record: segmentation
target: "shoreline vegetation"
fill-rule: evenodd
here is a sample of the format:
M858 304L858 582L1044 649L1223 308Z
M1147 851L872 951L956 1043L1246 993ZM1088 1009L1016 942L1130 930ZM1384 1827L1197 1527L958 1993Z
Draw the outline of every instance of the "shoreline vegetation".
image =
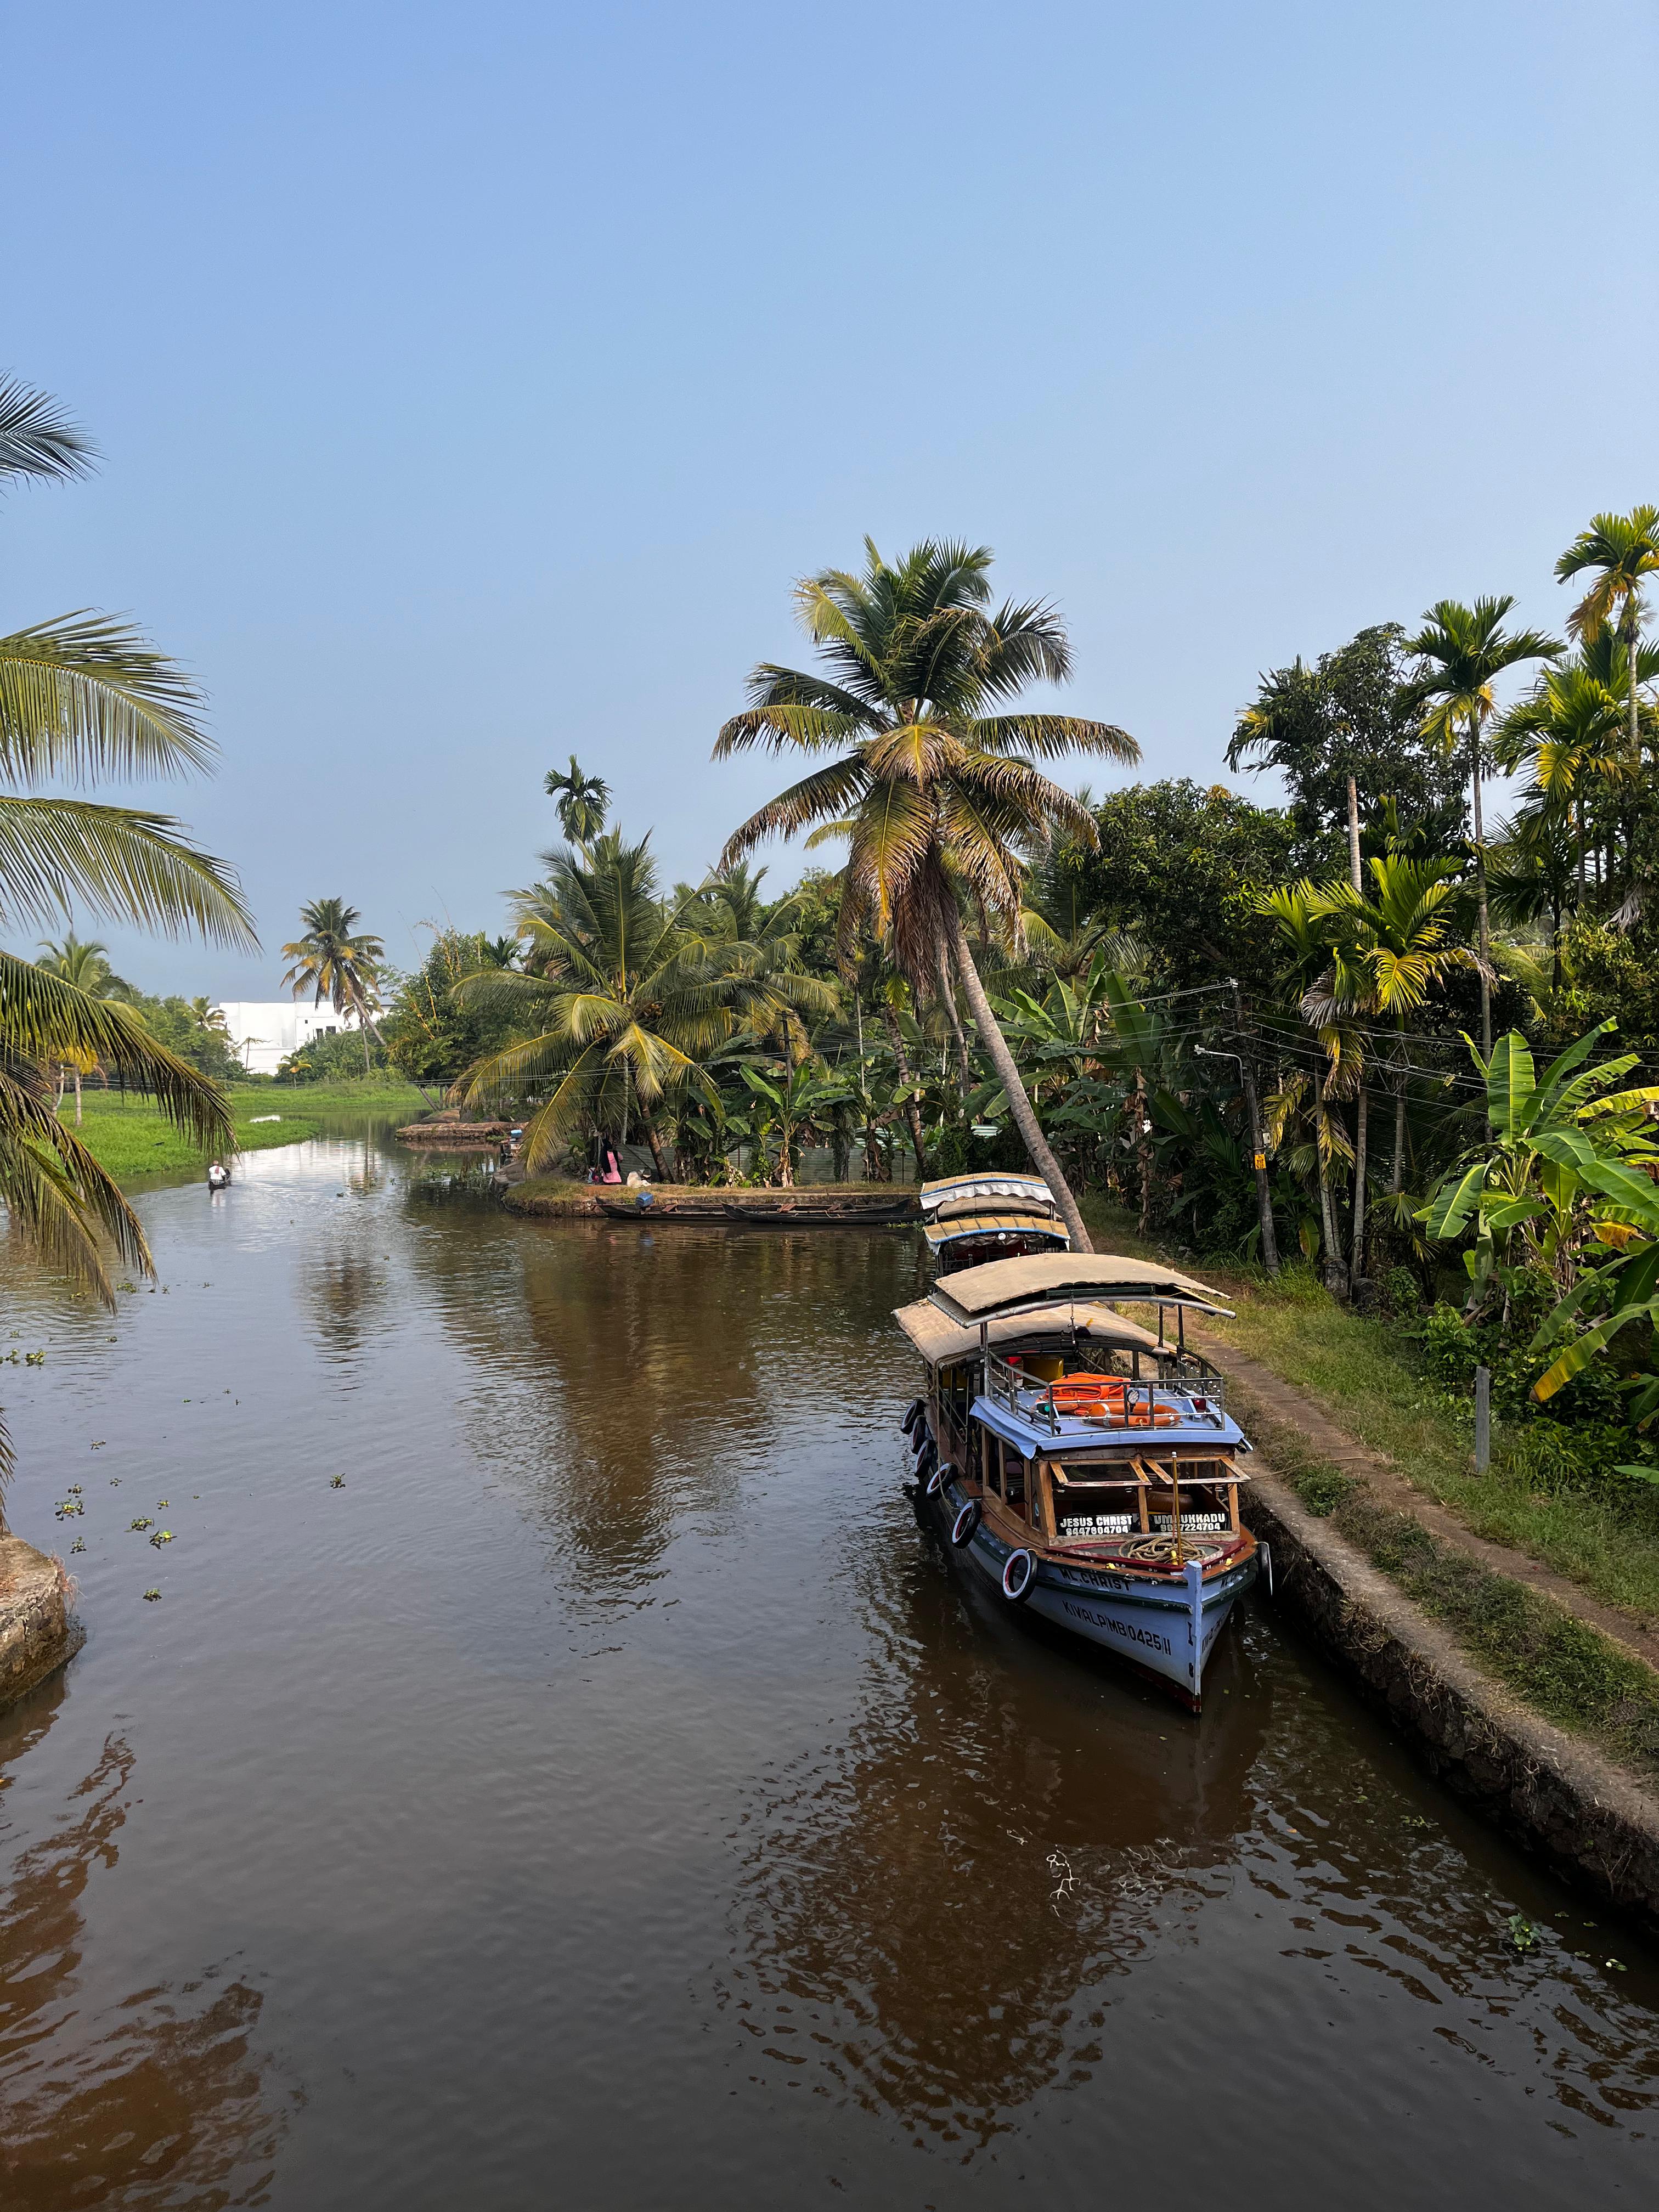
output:
M1212 1261L1201 1272L1235 1310L1234 1318L1206 1322L1202 1346L1225 1368L1230 1351L1265 1370L1302 1400L1271 1399L1248 1376L1229 1375L1230 1391L1269 1466L1315 1520L1327 1522L1454 1640L1465 1658L1540 1717L1582 1737L1650 1789L1659 1783L1659 1676L1643 1650L1659 1629L1659 1498L1632 1507L1541 1487L1526 1452L1524 1425L1495 1424L1492 1468L1482 1476L1473 1470L1473 1423L1463 1402L1434 1388L1405 1324L1341 1306L1327 1295L1310 1267L1286 1270L1277 1281ZM1118 1251L1154 1255L1121 1209L1085 1199L1090 1224ZM1550 1569L1570 1587L1559 1595L1529 1584L1527 1562ZM1510 1555L1493 1566L1489 1546ZM1457 1524L1449 1534L1435 1505ZM1574 1603L1579 1591L1599 1604Z
M324 1122L348 1115L408 1115L422 1105L418 1091L383 1074L368 1079L294 1085L264 1084L228 1086L226 1097L233 1140L232 1155L301 1142L319 1133ZM87 1088L82 1094L82 1122L75 1133L101 1168L118 1182L143 1176L204 1169L214 1151L198 1146L146 1097ZM73 1123L73 1099L67 1100L61 1116L66 1125Z

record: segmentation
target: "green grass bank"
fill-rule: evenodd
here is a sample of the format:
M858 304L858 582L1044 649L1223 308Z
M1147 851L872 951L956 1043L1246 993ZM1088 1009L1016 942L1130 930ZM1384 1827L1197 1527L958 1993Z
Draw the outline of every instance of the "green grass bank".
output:
M1236 1316L1206 1323L1206 1334L1249 1356L1310 1397L1353 1441L1389 1459L1418 1493L1437 1503L1473 1534L1543 1564L1643 1628L1659 1620L1659 1494L1609 1476L1607 1490L1551 1483L1528 1448L1527 1424L1494 1422L1492 1468L1475 1474L1472 1407L1429 1379L1410 1322L1357 1315L1330 1298L1309 1269L1291 1267L1275 1283L1260 1273L1189 1259L1181 1263L1224 1294ZM1544 1717L1580 1734L1650 1782L1659 1778L1659 1682L1647 1664L1553 1601L1448 1544L1336 1464L1310 1438L1250 1405L1244 1390L1238 1411L1307 1510L1329 1522L1423 1611L1443 1624L1468 1656ZM1102 1249L1144 1251L1122 1213L1085 1200L1085 1219Z
M374 1078L368 1081L295 1085L238 1085L228 1091L237 1152L250 1152L301 1141L315 1134L324 1121L356 1114L412 1118L427 1109L419 1091L410 1087ZM207 1156L189 1142L148 1100L88 1089L83 1093L82 1125L76 1133L106 1170L118 1180L204 1167ZM61 1118L74 1127L73 1096L64 1100Z

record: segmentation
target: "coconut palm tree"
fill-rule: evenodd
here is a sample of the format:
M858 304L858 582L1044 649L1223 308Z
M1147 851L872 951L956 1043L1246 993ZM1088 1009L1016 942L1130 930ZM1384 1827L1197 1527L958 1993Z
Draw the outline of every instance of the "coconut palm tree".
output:
M561 828L572 844L586 848L603 834L611 798L610 787L601 778L587 776L580 769L575 754L571 755L568 771L550 770L544 785L548 795L556 797Z
M96 997L45 968L0 951L0 1192L14 1232L54 1267L113 1305L105 1243L128 1266L155 1272L141 1227L117 1187L55 1113L40 1068L74 1056L88 1056L150 1091L168 1117L205 1148L228 1146L231 1125L222 1091L158 1043L133 1009ZM15 786L190 772L210 764L215 749L198 720L199 693L191 680L131 626L83 611L0 635L0 779ZM104 917L173 934L186 927L238 949L258 949L249 915L232 872L189 842L171 817L64 797L25 797L0 793L0 925L57 924L76 906ZM0 483L69 481L90 466L91 445L48 396L10 379L0 380ZM9 1447L0 1430L0 1473L9 1464Z
M317 900L301 908L302 937L281 949L292 964L282 981L296 1000L312 988L315 1007L326 997L337 1014L355 1013L359 1022L367 1074L370 1069L368 1038L370 1029L384 1048L385 1042L372 1010L384 952L383 941L375 934L353 934L361 913L337 897Z
M797 586L797 611L823 664L810 672L762 663L750 677L750 707L725 723L714 750L717 758L754 748L836 756L757 811L729 840L722 860L732 864L766 839L837 821L851 824L840 913L840 951L848 959L861 925L890 939L899 966L917 987L938 989L949 1013L953 969L1033 1162L1049 1182L1078 1249L1092 1249L1074 1198L1041 1127L992 1011L962 922L961 898L1017 932L1024 867L1020 851L1062 828L1085 844L1097 836L1092 813L1034 764L1080 750L1131 763L1140 757L1137 743L1116 726L1042 711L1003 711L1030 682L1068 680L1072 659L1063 623L1044 603L1007 604L990 612L989 549L927 540L890 566L867 538L863 574L828 569Z
M1427 709L1422 727L1449 756L1462 739L1468 747L1477 883L1482 1049L1489 1056L1492 1048L1488 908L1481 789L1482 754L1486 726L1495 709L1493 682L1506 669L1528 660L1553 658L1565 650L1560 641L1530 629L1505 634L1502 622L1515 603L1512 595L1478 599L1472 608L1449 599L1437 603L1426 612L1423 628L1407 645L1424 665L1413 690L1418 704Z
M127 994L131 988L112 972L107 957L107 947L99 940L82 941L70 930L61 941L42 939L38 965L96 1000ZM75 1091L75 1125L82 1126L82 1081L98 1070L97 1059L82 1047L68 1050L58 1063L56 1103L60 1112L67 1084L72 1077Z
M766 1034L786 1006L802 1015L827 1015L838 1002L833 986L778 965L754 944L697 933L679 908L664 909L647 836L632 845L613 831L552 860L548 881L519 900L520 935L526 946L524 971L482 969L455 987L463 1005L514 1009L535 1026L535 1034L475 1063L457 1086L467 1105L538 1101L525 1130L526 1164L534 1173L580 1128L625 1134L636 1115L660 1179L672 1181L674 1170L657 1121L665 1095L686 1086L718 1103L701 1060L741 1030Z

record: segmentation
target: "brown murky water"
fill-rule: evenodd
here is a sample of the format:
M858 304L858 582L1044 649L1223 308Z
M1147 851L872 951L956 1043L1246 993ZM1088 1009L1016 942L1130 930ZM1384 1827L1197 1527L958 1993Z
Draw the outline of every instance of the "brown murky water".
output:
M533 1224L412 1194L406 1160L344 1139L252 1158L228 1197L164 1189L143 1200L167 1289L125 1295L113 1322L9 1279L4 1349L49 1351L0 1378L21 1450L15 1525L73 1555L90 1638L68 1672L0 1722L0 2202L16 2207L728 2208L854 2200L872 2206L1553 2206L1651 2200L1659 2170L1659 1960L1538 1875L1419 1775L1398 1744L1256 1603L1226 1641L1201 1723L980 1598L914 1522L896 1421L915 1375L887 1316L919 1276L912 1237ZM1539 1930L1523 1957L1507 1941L1516 1912ZM73 1482L85 1514L53 1521Z

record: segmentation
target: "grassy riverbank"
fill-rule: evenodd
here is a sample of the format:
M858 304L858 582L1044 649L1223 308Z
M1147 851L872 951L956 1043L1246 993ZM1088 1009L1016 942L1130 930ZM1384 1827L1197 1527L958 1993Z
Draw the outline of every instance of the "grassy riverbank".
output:
M1257 1358L1285 1380L1316 1397L1334 1421L1358 1442L1391 1458L1418 1489L1446 1506L1474 1533L1540 1559L1605 1601L1648 1621L1659 1619L1659 1495L1613 1481L1605 1495L1583 1487L1546 1486L1528 1451L1525 1424L1493 1423L1493 1467L1485 1476L1474 1473L1473 1407L1436 1389L1425 1374L1409 1323L1358 1316L1330 1298L1307 1268L1290 1268L1276 1284L1258 1274L1188 1262L1236 1307L1236 1319L1206 1324L1214 1334ZM1098 1241L1123 1252L1139 1249L1124 1216L1086 1200L1084 1211ZM1327 1478L1324 1510L1340 1503L1347 1480L1333 1468ZM1320 1510L1317 1482L1307 1501ZM1310 1462L1301 1483L1314 1482Z
M356 1113L411 1118L425 1109L425 1102L413 1087L374 1079L300 1086L258 1085L233 1085L229 1093L237 1151L246 1152L290 1144L314 1135L323 1121ZM83 1122L76 1133L106 1170L118 1180L149 1174L185 1170L204 1164L205 1157L147 1100L88 1089L83 1094ZM73 1096L65 1099L62 1118L73 1127Z
M1349 1438L1391 1461L1417 1493L1437 1502L1473 1534L1540 1562L1644 1627L1659 1620L1659 1497L1611 1476L1605 1493L1581 1486L1542 1488L1523 1424L1494 1424L1492 1468L1482 1476L1474 1472L1472 1409L1427 1378L1408 1322L1358 1316L1332 1300L1308 1269L1291 1267L1275 1284L1261 1275L1194 1262L1191 1268L1227 1297L1236 1316L1205 1328L1308 1395ZM1316 1440L1250 1402L1248 1388L1238 1392L1238 1413L1304 1504L1358 1547L1407 1596L1449 1630L1470 1656L1544 1717L1582 1734L1649 1780L1659 1775L1659 1686L1642 1660L1554 1601L1445 1541L1326 1455ZM1141 1249L1125 1216L1085 1201L1085 1213L1099 1244L1121 1252Z

